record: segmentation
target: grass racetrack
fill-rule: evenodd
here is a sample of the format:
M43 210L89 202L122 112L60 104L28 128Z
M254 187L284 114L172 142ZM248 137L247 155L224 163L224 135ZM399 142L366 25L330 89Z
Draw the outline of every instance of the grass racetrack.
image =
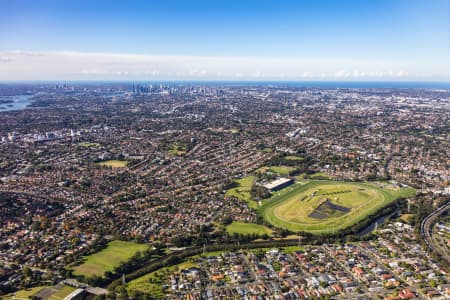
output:
M113 241L108 243L107 247L99 252L98 252L83 258L86 260L82 264L73 268L74 272L74 275L82 275L86 277L103 276L106 271L111 271L122 263L128 260L139 251L144 251L148 249L150 245L142 244L138 244L133 242L121 241Z
M260 212L265 219L274 226L288 229L292 231L303 231L315 234L332 233L351 226L401 197L408 197L415 194L415 189L400 188L387 184L378 184L311 180L305 180L301 183L297 183L278 192L271 198L265 201L260 208Z

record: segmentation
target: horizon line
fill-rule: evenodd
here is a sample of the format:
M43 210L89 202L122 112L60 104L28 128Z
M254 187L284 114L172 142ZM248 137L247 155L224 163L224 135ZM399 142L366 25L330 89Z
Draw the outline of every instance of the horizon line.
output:
M5 83L37 83L74 82L83 82L90 83L88 82L109 83L125 83L158 82L174 82L187 83L191 82L196 83L222 82L260 83L446 83L450 84L450 80L332 80L334 79L326 80L317 80L313 79L299 80L283 80L271 79L251 80L229 79L66 79L59 80L53 79L30 79L18 80L15 79L11 80L0 80L0 84Z

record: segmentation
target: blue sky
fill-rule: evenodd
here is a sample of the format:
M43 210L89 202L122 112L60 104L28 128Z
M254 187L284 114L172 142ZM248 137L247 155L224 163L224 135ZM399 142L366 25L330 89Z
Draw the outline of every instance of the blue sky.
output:
M449 73L449 0L439 0L313 1L244 1L194 1L170 0L158 1L38 0L0 0L0 79L32 79L38 75L32 68L41 68L40 77L76 79L234 79L336 80L340 79L357 80L450 80Z

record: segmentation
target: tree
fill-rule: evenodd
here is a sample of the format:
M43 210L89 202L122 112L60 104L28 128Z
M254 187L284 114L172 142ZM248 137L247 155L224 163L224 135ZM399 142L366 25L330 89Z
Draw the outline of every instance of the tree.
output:
M33 273L31 269L27 266L26 265L23 269L23 271L22 271L24 276L28 278L32 277Z
M125 286L121 285L121 286L116 287L115 292L118 293L118 299L124 300L128 298L128 294L126 289Z
M434 280L430 280L429 285L431 286L429 287L436 288L437 286L437 282Z
M232 223L233 219L230 217L232 216L226 215L222 218L221 223L224 225L228 225Z
M39 225L40 225L39 221L34 221L31 226L31 230L34 231L38 231L39 229Z

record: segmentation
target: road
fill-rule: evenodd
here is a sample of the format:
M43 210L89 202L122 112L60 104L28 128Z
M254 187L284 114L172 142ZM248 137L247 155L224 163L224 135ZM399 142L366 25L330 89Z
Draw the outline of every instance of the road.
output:
M449 209L450 209L450 202L447 202L447 203L437 209L429 215L422 220L421 225L421 234L425 242L429 248L433 251L437 251L450 262L448 253L447 253L434 245L432 237L432 226L435 222L436 218L437 218L442 214Z

